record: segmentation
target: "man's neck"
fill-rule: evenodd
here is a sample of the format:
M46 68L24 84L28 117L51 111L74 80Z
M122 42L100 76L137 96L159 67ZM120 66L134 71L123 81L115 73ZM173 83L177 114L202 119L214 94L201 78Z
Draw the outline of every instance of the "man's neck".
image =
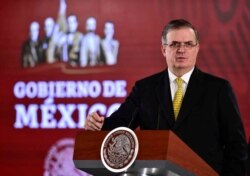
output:
M186 69L169 69L175 76L180 77L187 73L193 69L195 68L193 66L192 68Z

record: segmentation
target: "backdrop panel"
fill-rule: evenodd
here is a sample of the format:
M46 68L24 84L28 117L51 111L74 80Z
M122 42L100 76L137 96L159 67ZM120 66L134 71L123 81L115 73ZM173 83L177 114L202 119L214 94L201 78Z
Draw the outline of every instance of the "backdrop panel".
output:
M100 114L107 115L114 111L127 96L136 80L162 70L167 66L161 52L160 47L161 30L168 21L174 18L184 18L192 22L197 28L200 33L200 43L201 47L197 64L201 69L229 80L236 94L248 138L250 134L249 104L250 100L248 93L250 76L249 62L250 46L249 42L250 20L250 5L248 0L213 0L209 1L189 0L184 1L180 0L136 0L72 0L68 1L50 0L22 0L18 1L10 0L3 2L0 8L1 27L0 32L0 56L2 61L0 65L1 78L0 105L1 103L0 130L1 140L0 145L1 175L58 175L86 175L75 169L70 159L74 144L74 138L77 130L83 127L86 115L91 111L98 110ZM117 55L113 56L108 61L105 51L104 28L107 21L113 22L109 26L114 32L114 39L113 46L116 46ZM87 40L88 32L86 28L86 22L90 17L94 17L96 21L95 35L100 45L103 44L103 48L94 48L93 39ZM53 42L46 41L45 20L50 16L57 31L53 33ZM77 30L77 37L65 32L69 25L66 19L74 14L78 23ZM91 59L85 60L83 52L88 49L76 44L86 40L90 47L91 58L98 54L98 60L91 64ZM28 39L31 34L30 29L36 42L27 44Z

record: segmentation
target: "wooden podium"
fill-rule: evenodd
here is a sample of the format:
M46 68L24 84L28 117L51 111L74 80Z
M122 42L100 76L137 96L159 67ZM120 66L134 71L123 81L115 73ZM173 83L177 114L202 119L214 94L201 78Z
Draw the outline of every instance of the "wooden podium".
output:
M101 161L100 151L102 143L105 137L108 133L108 131L88 131L82 130L77 132L75 143L73 159L75 164L76 168L80 169L92 175L97 176L108 176L123 175L125 176L136 175L179 176L219 176L216 172L171 131L163 130L147 130L143 131L139 130L135 132L137 136L139 144L139 148L138 155L135 162L128 170L126 174L122 173L113 173L107 170L104 166Z

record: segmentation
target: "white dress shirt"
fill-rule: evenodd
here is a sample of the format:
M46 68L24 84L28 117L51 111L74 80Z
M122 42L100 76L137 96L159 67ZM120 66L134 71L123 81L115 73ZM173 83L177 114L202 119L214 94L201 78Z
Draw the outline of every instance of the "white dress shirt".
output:
M168 69L169 78L170 84L171 93L172 101L173 101L175 94L178 88L178 86L175 80L178 77L176 76ZM188 84L189 80L194 69L194 68L182 76L181 77L183 81L183 95L184 97Z

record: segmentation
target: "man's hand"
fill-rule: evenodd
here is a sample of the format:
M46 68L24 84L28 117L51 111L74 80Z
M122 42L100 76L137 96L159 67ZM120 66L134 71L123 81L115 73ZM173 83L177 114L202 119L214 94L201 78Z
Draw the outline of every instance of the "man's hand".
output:
M87 117L87 119L84 127L86 130L99 131L100 131L102 127L104 122L104 117L102 116L98 116L100 115L96 112L94 112L90 114Z

